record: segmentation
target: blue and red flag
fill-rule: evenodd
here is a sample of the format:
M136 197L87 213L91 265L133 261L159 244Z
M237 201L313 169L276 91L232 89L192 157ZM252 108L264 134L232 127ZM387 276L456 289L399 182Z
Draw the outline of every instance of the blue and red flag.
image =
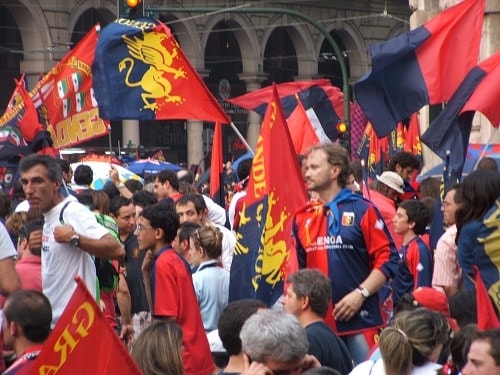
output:
M385 136L395 129L398 122L414 113L427 104L438 104L449 100L469 71L477 64L485 9L485 0L466 0L442 12L423 25L388 41L370 46L368 50L372 58L372 70L357 82L354 89L356 98L377 133L381 137Z
M222 130L222 125L218 121L215 125L215 127L212 144L212 149L210 171L210 182L209 189L211 198L217 203L225 208L224 189L222 182L223 165Z
M231 270L229 301L247 298L255 298L263 301L271 307L284 292L284 282L289 259L294 247L291 234L294 215L297 209L307 203L307 196L300 170L276 88L273 84L273 94L269 99L260 134L258 138L246 195L243 206Z
M296 154L302 153L309 147L319 142L332 141L338 139L337 125L343 117L344 96L340 89L331 85L331 81L324 79L318 80L289 82L276 85L277 90L292 139ZM273 93L272 85L262 89L253 91L236 98L228 99L228 102L249 110L253 110L263 116L272 97Z
M476 110L481 111L491 122L496 128L500 123L500 109L497 101L500 96L500 90L498 83L500 79L500 52L497 52L471 70L439 116L433 121L427 130L422 136L422 140L430 149L445 161L448 156L450 160L448 174L451 182L460 180L468 148L473 116Z
M101 116L110 120L133 119L145 120L164 119L193 119L218 122L228 125L231 121L196 71L191 65L168 27L159 21L148 18L142 18L132 21L119 17L102 30L95 52L96 56L93 68L95 93Z

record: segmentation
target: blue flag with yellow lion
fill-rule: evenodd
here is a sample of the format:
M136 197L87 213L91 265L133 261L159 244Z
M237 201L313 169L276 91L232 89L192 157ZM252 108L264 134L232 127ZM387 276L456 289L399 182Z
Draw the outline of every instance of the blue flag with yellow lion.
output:
M110 120L133 119L145 120L164 119L195 119L229 124L230 120L201 78L185 56L169 28L158 20L143 18L135 20L119 18L102 30L96 47L93 73L95 96L99 105L100 117Z
M253 160L247 192L240 217L240 222L237 234L237 242L232 261L229 298L230 301L246 298L260 299L271 307L282 294L290 256L294 248L291 235L293 218L297 209L306 203L307 195L281 104L275 87L274 93L266 111Z

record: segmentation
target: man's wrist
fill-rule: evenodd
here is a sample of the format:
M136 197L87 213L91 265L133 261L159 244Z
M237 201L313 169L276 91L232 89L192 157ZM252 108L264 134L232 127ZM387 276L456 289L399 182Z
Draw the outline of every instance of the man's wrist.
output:
M356 290L363 298L365 300L370 296L370 292L365 288L361 286L359 286Z
M119 182L115 183L115 186L119 189L126 187L124 186L126 185L122 182Z

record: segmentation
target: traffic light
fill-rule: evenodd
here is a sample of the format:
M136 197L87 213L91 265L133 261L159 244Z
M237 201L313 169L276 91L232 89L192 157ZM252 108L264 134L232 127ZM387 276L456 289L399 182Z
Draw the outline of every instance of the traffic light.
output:
M118 17L130 18L132 19L137 18L144 17L144 0L117 0L118 8Z
M349 125L342 121L337 124L337 130L339 143L350 152L350 142Z

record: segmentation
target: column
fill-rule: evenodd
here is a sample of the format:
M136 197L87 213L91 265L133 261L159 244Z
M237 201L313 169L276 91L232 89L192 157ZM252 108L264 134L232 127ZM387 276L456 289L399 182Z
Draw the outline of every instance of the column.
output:
M249 111L248 124L247 134L246 139L252 149L255 149L260 131L260 127L262 119L260 115L253 111ZM268 74L264 73L250 74L243 73L239 75L240 80L244 81L246 84L247 92L251 92L260 89L263 81L267 78Z
M188 157L187 164L188 168L192 164L200 164L201 168L205 171L206 167L204 164L204 152L202 135L203 127L203 122L198 120L188 120L186 125L187 137L187 153Z
M122 120L122 138L121 147L126 148L129 141L137 147L140 145L140 137L139 124L139 120L129 119L125 120Z

